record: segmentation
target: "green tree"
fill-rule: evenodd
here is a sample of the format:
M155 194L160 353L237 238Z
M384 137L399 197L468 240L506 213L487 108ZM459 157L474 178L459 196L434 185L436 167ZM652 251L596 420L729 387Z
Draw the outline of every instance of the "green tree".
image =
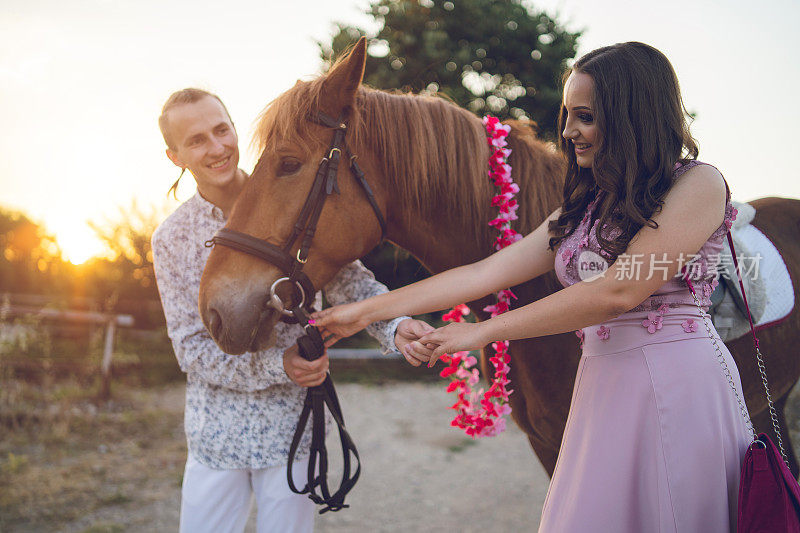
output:
M329 43L319 43L323 58L336 57L364 34L369 38L369 59L366 64L365 83L377 88L409 90L417 92L443 93L460 105L480 115L492 114L501 118L531 119L538 124L542 137L552 139L556 137L557 117L561 95L561 77L570 59L575 57L580 32L568 32L553 18L519 0L373 0L368 11L381 26L374 36L359 28L338 23L338 31Z

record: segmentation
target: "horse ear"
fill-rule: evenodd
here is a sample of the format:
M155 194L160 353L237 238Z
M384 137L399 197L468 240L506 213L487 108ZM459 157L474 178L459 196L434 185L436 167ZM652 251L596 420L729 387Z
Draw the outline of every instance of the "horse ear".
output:
M365 68L366 56L366 38L362 36L346 58L337 63L324 80L320 98L320 106L324 112L335 118L339 117L346 109L354 104L357 90L362 82Z

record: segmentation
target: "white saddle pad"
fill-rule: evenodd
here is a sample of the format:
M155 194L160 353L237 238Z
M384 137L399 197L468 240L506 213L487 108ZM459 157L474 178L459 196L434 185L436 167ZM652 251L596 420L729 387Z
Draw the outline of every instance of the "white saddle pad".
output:
M743 255L747 258L743 267L743 277L758 276L758 283L753 283L746 295L752 311L757 308L754 316L756 328L766 327L785 318L794 309L794 291L788 269L779 252L767 236L749 223L753 218L755 212L751 205L734 202L735 207L740 211L732 229L732 234L738 257ZM726 342L740 337L750 332L748 320L729 305L720 307L714 321L722 339ZM726 239L724 251L729 253Z
M753 250L761 256L759 268L759 276L763 278L765 282L767 298L764 311L756 326L762 326L785 318L794 309L794 290L788 269L779 252L769 238L754 226L748 225L736 231L737 238L746 243L749 249Z

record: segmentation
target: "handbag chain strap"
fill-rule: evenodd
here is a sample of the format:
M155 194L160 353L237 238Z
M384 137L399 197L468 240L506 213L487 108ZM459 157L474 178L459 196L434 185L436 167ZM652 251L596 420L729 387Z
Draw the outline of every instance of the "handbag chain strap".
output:
M734 245L730 231L728 231L727 237L734 265L747 312L755 348L755 352L759 371L766 395L770 416L777 440L778 447L784 461L788 468L788 461L781 435L780 425L775 407L771 397L764 361L755 332L749 307L745 293ZM700 301L689 278L684 265L683 271L685 280L691 293L715 350L720 364L731 389L736 399L749 431L753 435L754 443L759 440L745 404L738 392L733 378L722 351L717 341L717 337L712 334L709 316L702 308Z

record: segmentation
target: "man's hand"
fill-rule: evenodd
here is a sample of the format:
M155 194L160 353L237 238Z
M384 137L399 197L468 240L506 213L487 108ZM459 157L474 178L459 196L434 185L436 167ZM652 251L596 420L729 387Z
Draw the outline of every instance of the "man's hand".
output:
M431 345L427 347L418 341L421 337L435 330L433 327L423 321L412 319L406 319L399 323L397 329L394 341L396 346L410 364L414 366L418 366L423 363L428 362L436 345Z
M319 385L325 380L329 366L329 361L326 349L321 357L313 361L308 361L300 356L297 344L294 344L284 352L283 359L283 363L284 369L287 375L293 382L302 387L311 387Z

